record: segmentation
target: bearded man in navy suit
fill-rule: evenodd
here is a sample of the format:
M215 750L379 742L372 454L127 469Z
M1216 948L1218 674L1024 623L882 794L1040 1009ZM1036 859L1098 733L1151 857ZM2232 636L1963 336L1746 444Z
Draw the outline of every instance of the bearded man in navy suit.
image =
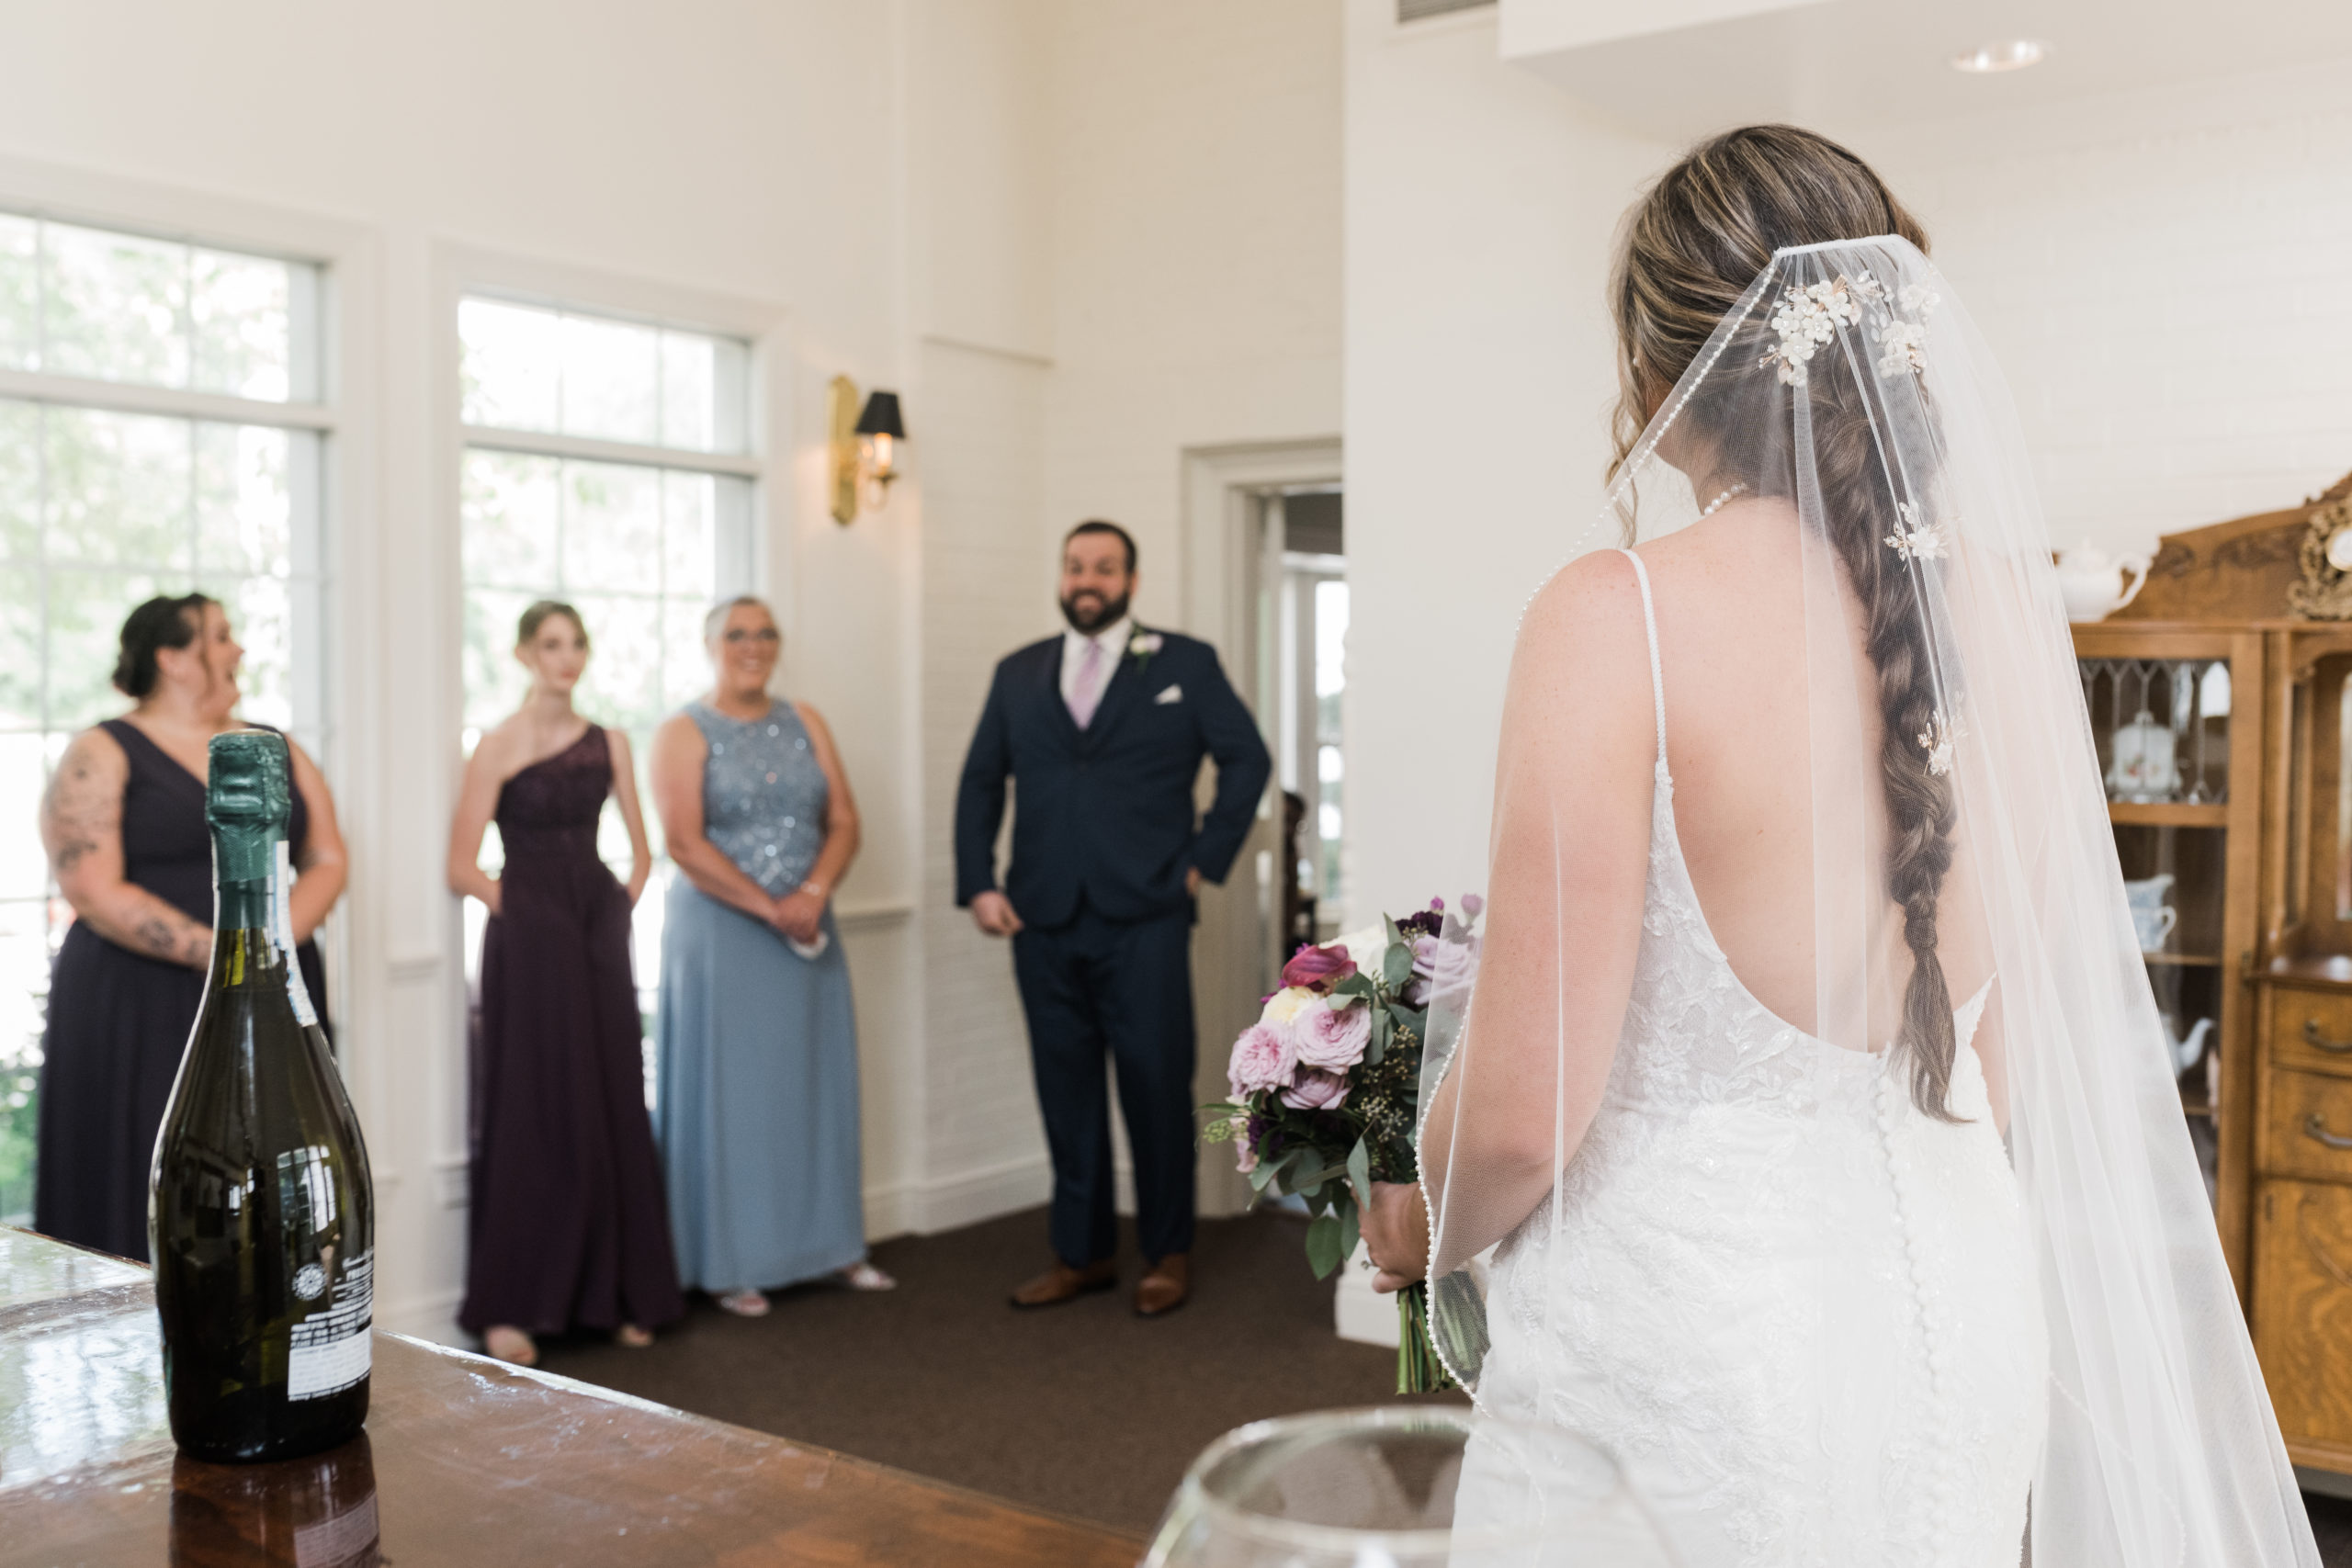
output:
M1114 523L1085 521L1066 536L1059 599L1068 631L1017 650L999 663L962 774L956 816L956 897L985 933L1011 938L1054 1174L1050 1227L1054 1266L1013 1292L1014 1306L1045 1307L1116 1284L1116 1232L1105 1059L1114 1062L1131 1149L1145 1272L1135 1295L1137 1314L1157 1317L1184 1302L1194 1216L1193 1019L1188 957L1194 897L1203 880L1221 884L1243 843L1272 769L1266 745L1208 643L1135 624L1128 612L1137 576L1135 541ZM994 860L1009 777L1018 783L1011 865L1000 889ZM1204 757L1216 761L1216 795L1205 818L1195 818L1194 787Z

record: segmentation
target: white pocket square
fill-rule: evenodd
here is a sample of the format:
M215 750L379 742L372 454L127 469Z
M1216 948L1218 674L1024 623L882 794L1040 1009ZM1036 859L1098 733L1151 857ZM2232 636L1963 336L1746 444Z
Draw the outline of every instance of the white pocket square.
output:
M1154 702L1158 705L1168 705L1182 701L1183 695L1180 684L1171 684L1155 695Z

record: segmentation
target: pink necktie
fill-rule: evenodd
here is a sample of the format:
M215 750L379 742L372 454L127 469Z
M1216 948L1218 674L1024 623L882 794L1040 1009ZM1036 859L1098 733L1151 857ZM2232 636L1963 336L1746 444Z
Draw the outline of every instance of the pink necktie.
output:
M1086 641L1086 650L1080 661L1075 686L1069 700L1069 710L1079 728L1084 730L1090 724L1100 700L1098 679L1102 660L1102 650L1099 640L1090 637Z

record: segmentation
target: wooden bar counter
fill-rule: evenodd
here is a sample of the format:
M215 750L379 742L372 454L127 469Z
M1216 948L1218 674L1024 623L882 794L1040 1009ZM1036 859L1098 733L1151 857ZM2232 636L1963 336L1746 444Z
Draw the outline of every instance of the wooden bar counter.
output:
M147 1269L17 1231L0 1229L0 1565L288 1565L313 1568L490 1564L878 1565L956 1564L957 1568L1131 1568L1144 1550L1140 1540L576 1382L390 1334L376 1335L370 1414L364 1437L327 1454L276 1464L220 1467L178 1457L167 1431L156 1314Z

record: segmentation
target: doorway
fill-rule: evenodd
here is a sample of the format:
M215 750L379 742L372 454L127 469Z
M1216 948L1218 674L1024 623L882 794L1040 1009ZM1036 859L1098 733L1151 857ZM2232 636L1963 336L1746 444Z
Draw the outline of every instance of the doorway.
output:
M1198 1045L1197 1100L1227 1099L1226 1068L1230 1044L1256 1018L1295 942L1289 933L1303 917L1320 933L1345 916L1344 743L1339 730L1346 624L1340 444L1333 439L1190 450L1184 459L1185 626L1216 644L1234 686L1250 705L1277 770L1248 840L1224 886L1204 890L1193 953ZM1254 1197L1227 1145L1204 1145L1199 1157L1199 1213L1208 1216L1240 1213ZM1285 830L1290 795L1298 796L1295 829Z
M1350 600L1345 561L1342 493L1337 487L1274 491L1263 497L1265 532L1280 540L1278 573L1260 587L1271 599L1276 647L1266 708L1274 717L1274 752L1281 801L1283 850L1276 872L1281 905L1279 951L1284 954L1306 943L1321 944L1339 932L1346 919L1344 691Z

